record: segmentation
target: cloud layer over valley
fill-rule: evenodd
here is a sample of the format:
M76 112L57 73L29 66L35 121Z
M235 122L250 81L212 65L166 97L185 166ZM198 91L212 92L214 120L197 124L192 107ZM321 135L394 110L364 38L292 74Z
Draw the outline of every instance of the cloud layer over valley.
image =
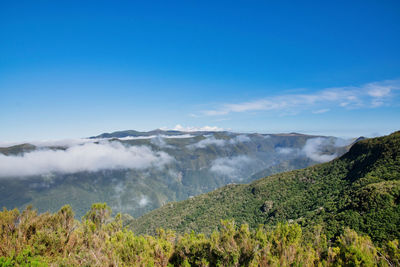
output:
M242 155L239 156L219 158L213 161L211 166L210 171L214 172L218 174L228 176L233 179L241 178L242 170L244 168L253 161L248 156Z
M252 140L246 135L238 135L228 140L222 139L218 139L213 136L208 136L204 139L194 144L189 145L186 147L191 148L204 148L211 145L219 146L221 147L226 145L229 144L233 145L239 143L249 142Z
M98 143L86 143L79 145L72 146L64 150L41 149L19 155L8 156L0 154L0 177L23 176L40 175L50 173L71 173L83 171L97 171L107 169L144 169L152 167L162 168L166 164L174 160L172 157L166 153L161 151L157 152L153 151L147 146L125 146L118 142L103 141Z

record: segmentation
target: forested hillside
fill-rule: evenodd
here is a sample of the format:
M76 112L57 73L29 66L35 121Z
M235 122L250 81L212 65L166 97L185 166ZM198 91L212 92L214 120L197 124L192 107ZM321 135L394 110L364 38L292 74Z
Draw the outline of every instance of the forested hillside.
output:
M181 202L170 203L131 222L132 229L138 233L154 233L157 228L161 227L174 230L180 233L193 231L211 233L218 225L221 219L233 219L240 224L248 224L255 229L259 224L274 225L282 221L296 222L307 229L311 229L315 224L321 224L329 240L343 232L344 227L348 226L359 232L369 234L374 241L380 242L400 238L400 164L400 132L396 132L391 135L377 138L362 140L353 145L348 153L330 162L313 166L308 168L269 176L246 185L242 184L231 184L210 193L201 195Z

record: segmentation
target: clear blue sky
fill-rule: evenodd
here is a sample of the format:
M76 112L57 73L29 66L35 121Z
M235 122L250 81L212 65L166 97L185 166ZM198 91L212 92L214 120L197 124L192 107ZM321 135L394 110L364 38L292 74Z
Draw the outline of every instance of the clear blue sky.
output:
M385 134L400 128L400 1L155 1L98 1L0 1L0 141L12 141L82 137L117 130L131 129L148 130L161 127L174 128L177 123L186 126L216 126L237 131L321 133L342 136Z

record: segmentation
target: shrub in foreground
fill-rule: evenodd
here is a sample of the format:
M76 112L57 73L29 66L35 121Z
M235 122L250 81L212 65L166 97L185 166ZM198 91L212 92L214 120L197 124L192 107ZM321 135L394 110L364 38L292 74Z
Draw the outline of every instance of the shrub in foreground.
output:
M386 242L383 247L376 247L368 236L361 235L350 229L344 229L343 234L330 242L324 234L321 226L317 226L311 231L304 233L302 228L297 224L280 223L274 228L259 227L253 230L246 225L237 226L233 221L222 221L219 230L214 231L210 236L195 232L177 235L173 232L160 229L155 236L143 235L136 235L128 229L122 227L121 214L111 218L111 209L105 204L94 204L89 212L80 221L74 220L74 214L70 206L65 206L56 213L39 214L29 206L21 214L17 209L11 210L4 209L0 214L0 266L378 266L398 266L400 262L400 249L398 240Z

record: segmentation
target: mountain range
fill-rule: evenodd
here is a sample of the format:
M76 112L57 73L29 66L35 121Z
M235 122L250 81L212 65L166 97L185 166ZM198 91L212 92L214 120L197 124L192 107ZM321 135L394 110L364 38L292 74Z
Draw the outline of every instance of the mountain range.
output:
M76 212L78 218L84 215L93 202L107 202L115 213L119 212L138 217L169 202L184 200L216 189L228 184L242 184L279 172L303 168L322 162L328 161L346 152L354 141L332 137L307 135L295 133L281 134L236 133L227 131L215 132L202 131L190 132L156 130L148 132L130 130L102 134L88 138L52 141L38 141L21 144L8 145L0 147L0 205L11 209L15 207L22 208L31 204L41 212L48 211L55 212L66 204L70 204Z

